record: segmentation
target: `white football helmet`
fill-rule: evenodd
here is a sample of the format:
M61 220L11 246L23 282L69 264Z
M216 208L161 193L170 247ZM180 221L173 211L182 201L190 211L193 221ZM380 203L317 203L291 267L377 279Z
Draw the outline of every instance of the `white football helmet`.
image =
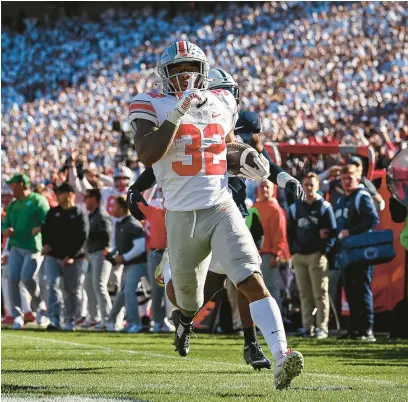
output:
M202 49L196 45L188 41L178 41L169 46L161 55L158 67L158 75L163 79L163 93L176 93L181 91L175 89L170 79L176 77L178 81L181 74L175 74L170 76L169 71L169 67L175 64L189 62L199 63L199 73L195 73L194 83L198 77L198 82L195 88L204 90L208 89L208 83L209 63Z
M134 175L131 169L126 166L123 165L115 169L114 175L114 179L121 178L123 178L132 179Z
M210 69L208 77L209 85L209 89L226 89L232 93L238 105L240 101L240 96L238 84L230 74L223 70L219 68L215 69Z
M118 191L122 192L127 191L130 182L134 177L134 175L131 169L127 167L122 165L116 169L113 176L114 180L114 186Z

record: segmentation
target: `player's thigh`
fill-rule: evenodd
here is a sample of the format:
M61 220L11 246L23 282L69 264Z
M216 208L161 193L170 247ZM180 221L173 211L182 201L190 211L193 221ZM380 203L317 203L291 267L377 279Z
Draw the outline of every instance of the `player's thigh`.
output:
M195 311L200 308L204 298L203 294L204 284L210 260L210 246L209 242L204 241L202 236L198 233L199 229L199 224L194 228L195 224L190 213L168 211L166 214L166 224L171 275L178 305L182 308L188 311ZM195 229L195 236L191 237L192 230Z
M245 223L244 219L233 201L229 201L220 205L212 218L214 221L214 227L211 239L211 246L214 256L220 263L225 273L234 284L237 285L246 279L255 272L260 273L260 257L250 232Z

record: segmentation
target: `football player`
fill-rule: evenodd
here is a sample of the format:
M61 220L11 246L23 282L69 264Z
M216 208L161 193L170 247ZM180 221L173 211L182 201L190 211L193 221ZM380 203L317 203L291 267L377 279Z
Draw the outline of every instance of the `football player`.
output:
M303 356L298 352L288 349L282 320L278 306L267 290L260 273L259 255L251 235L229 191L226 170L226 143L235 140L233 132L238 115L236 100L230 92L224 89L208 90L209 63L201 49L189 42L182 41L172 44L162 53L158 71L163 80L163 94L138 94L129 107L129 120L135 132L135 147L141 161L147 166L152 166L159 185L163 190L167 212L166 221L170 266L176 302L180 309L173 312L172 318L176 327L175 342L176 348L181 356L187 355L190 345L190 335L194 314L202 307L204 300L204 284L212 251L215 259L219 261L226 274L249 301L250 313L256 325L262 332L275 359L275 385L279 390L288 387L294 377L300 374L303 369ZM269 170L263 164L262 157L257 170L244 164L240 171L250 177L269 177Z
M256 336L255 326L250 315L248 299L239 291L238 296L238 303L244 334L244 358L247 364L251 364L254 369L270 368L270 361L264 354ZM269 179L276 183L278 175L283 172L279 167L272 162L268 153L264 150L258 134L261 130L260 117L255 112L240 111L234 134L238 140L251 145L264 155L269 161L271 174ZM211 260L205 283L204 292L204 304L214 297L223 287L226 276L218 262ZM209 89L225 89L232 93L238 105L240 102L239 87L231 75L221 69L210 69L209 74ZM248 215L247 208L245 204L246 194L245 180L238 177L229 177L228 183L237 206L244 217ZM134 200L141 199L140 193L155 184L156 180L152 168L148 168L130 188L129 195L134 192ZM174 299L174 291L172 285L171 276L165 263L169 259L165 255L157 270L157 276L163 277L163 271L166 270L166 291L170 299ZM286 188L287 195L293 199L303 198L303 191L295 178L293 179L294 185L290 184ZM129 203L130 211L141 220L140 212L137 206L137 202Z

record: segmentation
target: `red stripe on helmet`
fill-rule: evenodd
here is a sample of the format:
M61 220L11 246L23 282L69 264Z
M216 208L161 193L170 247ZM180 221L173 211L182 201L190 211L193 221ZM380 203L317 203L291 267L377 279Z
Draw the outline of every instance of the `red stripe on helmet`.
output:
M179 51L181 53L185 53L186 49L185 48L185 43L184 41L180 41L179 43L178 41Z

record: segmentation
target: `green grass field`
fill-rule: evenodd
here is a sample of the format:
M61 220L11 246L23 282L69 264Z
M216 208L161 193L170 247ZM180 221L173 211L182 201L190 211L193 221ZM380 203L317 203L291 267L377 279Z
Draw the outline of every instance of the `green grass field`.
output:
M47 401L73 400L78 401L98 400L143 401L332 401L408 401L408 341L391 342L384 339L375 344L367 344L331 339L321 341L293 338L289 339L290 346L299 350L305 355L305 373L294 381L291 389L277 392L273 386L273 374L271 370L256 372L244 363L242 356L242 339L237 337L198 335L193 339L189 357L181 358L174 351L171 335L140 334L136 335L98 333L82 331L70 333L52 333L39 330L18 331L2 330L2 401L36 400Z

